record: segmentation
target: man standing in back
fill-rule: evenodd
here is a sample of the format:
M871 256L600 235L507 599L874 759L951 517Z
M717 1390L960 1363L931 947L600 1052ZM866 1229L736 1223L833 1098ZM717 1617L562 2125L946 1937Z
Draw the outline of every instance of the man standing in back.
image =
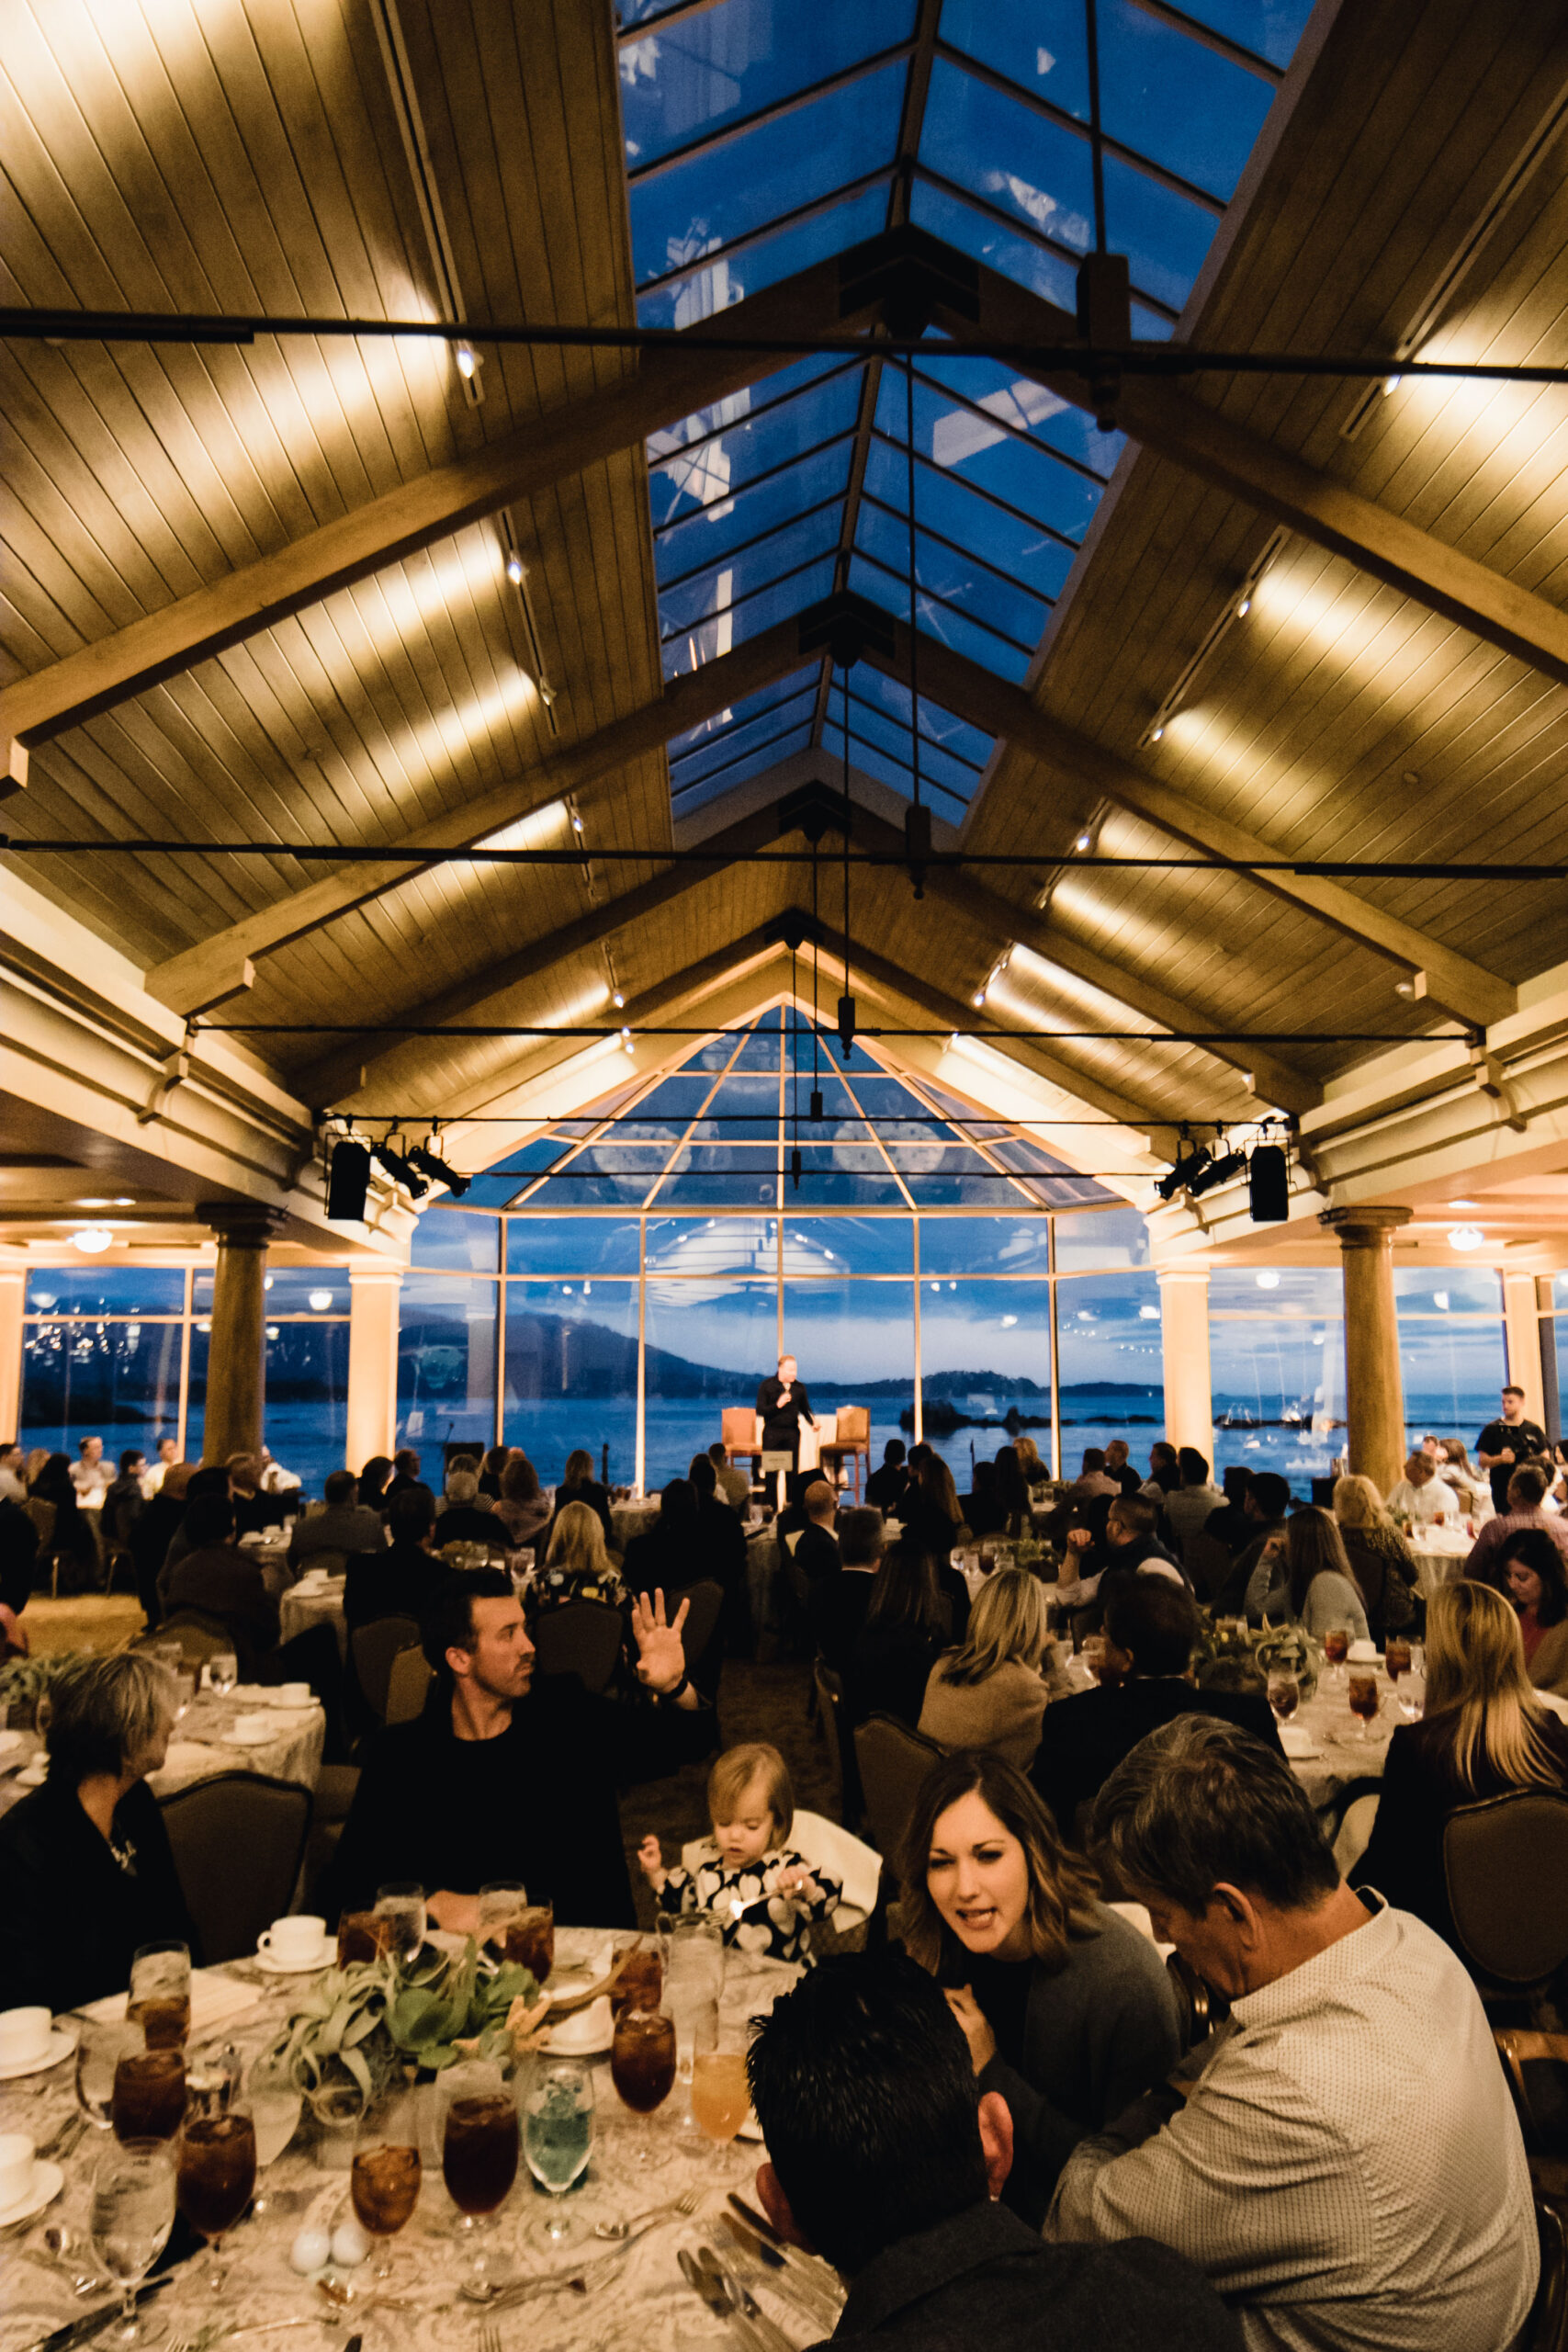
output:
M1506 1510L1508 1483L1514 1468L1531 1457L1550 1453L1550 1443L1542 1428L1524 1417L1525 1392L1511 1383L1501 1391L1501 1415L1480 1432L1477 1442L1477 1463L1489 1473L1495 1508L1499 1513Z

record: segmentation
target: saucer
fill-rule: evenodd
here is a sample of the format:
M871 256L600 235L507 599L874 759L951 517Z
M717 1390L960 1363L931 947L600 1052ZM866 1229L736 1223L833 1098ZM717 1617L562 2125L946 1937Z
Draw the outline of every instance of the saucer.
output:
M251 1733L242 1734L238 1725L231 1726L221 1736L221 1744L243 1748L255 1748L274 1743L279 1736L276 1724L270 1722L265 1729L258 1727Z
M335 1964L336 1951L335 1939L323 1937L316 1955L308 1960L287 1962L273 1953L258 1951L253 1955L255 1966L264 1973L274 1976L288 1977L310 1973L318 1973Z
M33 2178L30 2189L14 2204L0 2209L0 2227L6 2227L30 2219L42 2211L60 2195L64 2184L64 2174L60 2165L41 2159L35 2159Z
M75 2037L56 2030L51 2031L48 2044L39 2054L32 2058L0 2065L0 2082L8 2082L48 2071L64 2062L73 2052L76 2046Z
M569 2030L578 2021L577 2017L562 2018L558 2024L547 2028L542 2036L542 2041L550 2052L563 2057L586 2057L604 2054L612 2049L614 2041L614 2023L609 2030L582 2040Z

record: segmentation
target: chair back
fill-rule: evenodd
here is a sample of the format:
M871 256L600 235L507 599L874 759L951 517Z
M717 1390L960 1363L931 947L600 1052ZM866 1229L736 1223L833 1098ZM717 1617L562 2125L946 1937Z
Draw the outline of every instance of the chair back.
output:
M161 1622L152 1639L159 1641L178 1639L185 1662L199 1666L213 1657L228 1653L243 1657L245 1645L238 1642L234 1626L218 1615L192 1609L183 1609Z
M1538 2193L1534 2204L1540 2252L1540 2276L1536 2298L1520 2340L1522 2352L1568 2352L1568 2227L1558 2206Z
M1229 1550L1220 1539L1201 1529L1186 1539L1182 1546L1183 1564L1201 1600L1212 1600L1221 1590L1231 1572L1234 1563Z
M163 1799L162 1810L180 1883L208 1964L214 1965L254 1954L259 1935L294 1903L312 1815L311 1792L297 1783L238 1770L197 1781Z
M825 1870L840 1881L842 1893L830 1924L842 1934L866 1923L875 1907L884 1863L875 1849L839 1824L810 1810L795 1810L790 1841L812 1868Z
M57 1506L51 1501L39 1498L29 1497L23 1507L38 1531L40 1552L46 1549L52 1540L57 1514Z
M728 1453L754 1453L759 1449L759 1417L754 1408L748 1407L727 1407L722 1408L721 1422L721 1439Z
M414 1619L403 1614L377 1619L355 1628L350 1639L355 1680L367 1705L379 1720L386 1721L389 1680L393 1663L400 1652L421 1643L421 1628Z
M869 1408L840 1405L837 1409L835 1442L840 1445L869 1443L870 1429Z
M392 1660L388 1680L385 1722L389 1726L415 1719L423 1713L434 1672L419 1643L399 1650Z
M574 1675L591 1694L602 1693L609 1683L621 1653L626 1629L621 1611L602 1602L582 1600L568 1601L541 1614L532 1632L536 1653L536 1670L542 1675Z
M895 1716L875 1713L855 1728L853 1739L867 1828L874 1844L890 1862L897 1856L919 1789L932 1767L944 1754L943 1748Z
M713 1579L704 1579L667 1596L667 1609L671 1617L682 1600L690 1603L682 1638L688 1671L694 1670L706 1655L716 1636L724 1600L723 1588Z
M1474 1974L1513 1990L1545 1985L1568 1961L1568 1794L1542 1788L1526 1788L1461 1808L1450 1815L1444 1828L1443 1855L1448 1894L1460 1948Z
M863 1801L853 1742L848 1725L841 1677L818 1655L813 1663L814 1684L823 1724L829 1726L840 1767L840 1812L845 1825L861 1822Z

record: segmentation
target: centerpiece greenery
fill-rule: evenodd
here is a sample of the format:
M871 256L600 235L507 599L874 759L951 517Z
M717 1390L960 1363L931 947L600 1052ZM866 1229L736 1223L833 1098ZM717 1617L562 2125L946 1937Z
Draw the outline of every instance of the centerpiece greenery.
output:
M540 2023L547 2005L532 1972L516 1964L481 1965L479 1948L470 1937L459 1957L438 1952L427 1946L407 1968L387 1957L326 1971L296 2007L268 2054L287 2066L312 2109L322 2118L344 2103L361 2108L375 2101L398 2074L436 2073L463 2058L489 2058L509 2064L519 2035L530 2031L528 2012L537 2010Z

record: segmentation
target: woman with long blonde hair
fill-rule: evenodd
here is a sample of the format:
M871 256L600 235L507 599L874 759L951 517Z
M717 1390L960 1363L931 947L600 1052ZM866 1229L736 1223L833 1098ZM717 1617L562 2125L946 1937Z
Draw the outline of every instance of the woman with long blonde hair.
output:
M1365 1606L1335 1519L1322 1509L1309 1507L1294 1511L1282 1534L1269 1537L1246 1590L1246 1614L1255 1623L1265 1616L1273 1622L1292 1618L1316 1639L1329 1627L1346 1626L1354 1639L1369 1638Z
M1042 1663L1051 1644L1046 1589L1026 1569L999 1569L983 1584L973 1606L964 1640L938 1658L928 1679L918 1729L945 1748L988 1749L1021 1771L1027 1771L1039 1743L1042 1716L1048 1699L1067 1694L1072 1687L1065 1672L1054 1668L1050 1683L1043 1677Z
M1373 1887L1397 1907L1413 1912L1451 1944L1456 1942L1443 1866L1443 1831L1450 1815L1461 1806L1526 1787L1568 1790L1568 1724L1544 1705L1529 1682L1517 1618L1506 1600L1490 1587L1466 1579L1440 1588L1430 1597L1427 1623L1425 1717L1394 1731L1387 1754L1378 1814L1371 1841L1351 1875L1354 1883Z
M626 1599L625 1588L607 1553L600 1520L589 1503L570 1501L558 1514L550 1533L545 1563L529 1595L529 1612L536 1615L540 1610L570 1600L586 1600L619 1607Z
M1378 1487L1364 1474L1338 1478L1333 1489L1333 1510L1351 1572L1363 1599L1371 1637L1380 1641L1390 1632L1399 1633L1414 1624L1419 1614L1419 1577L1416 1556L1393 1523Z
M1015 2155L1003 2199L1031 2226L1039 2228L1066 2154L1083 2135L1100 2130L1168 2073L1179 2050L1176 2007L1156 1946L1100 1901L1091 1867L1066 1848L1045 1804L1027 1780L995 1753L963 1750L934 1764L917 1795L900 1859L902 1938L908 1951L942 1984L969 2045L979 2093L1000 2092L1012 2117Z

